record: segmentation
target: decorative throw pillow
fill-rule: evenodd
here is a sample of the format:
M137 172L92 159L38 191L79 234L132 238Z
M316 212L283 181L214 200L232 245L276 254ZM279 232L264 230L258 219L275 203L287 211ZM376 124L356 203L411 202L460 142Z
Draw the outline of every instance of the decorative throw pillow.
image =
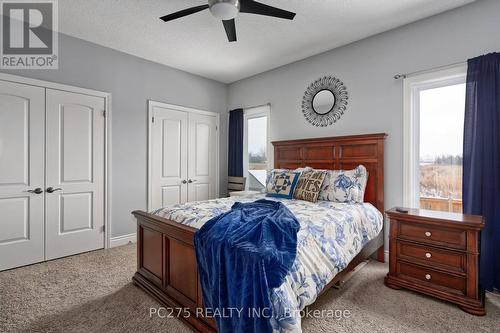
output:
M271 178L268 183L266 188L267 192L266 196L273 197L291 199L293 198L294 189L295 189L300 173L286 170L284 171L273 171Z
M305 171L308 171L313 170L313 169L309 167L304 167L306 168L298 168L294 170L286 169L275 169L267 170L266 181L266 188L267 190L267 186L272 177L274 172L282 172L286 171L293 172L297 172L301 173Z
M346 170L333 170L327 171L327 174L322 186L318 199L321 200L341 202L351 202L362 203L364 200L364 195L368 177L368 173L366 169L363 165L359 165L358 167L352 170L344 171Z
M272 178L274 173L277 172L283 172L290 171L292 170L284 169L269 169L267 170L266 179L266 190L269 183Z
M294 194L295 199L303 200L313 202L317 202L318 198L323 182L326 176L326 171L304 171L300 176L295 189Z

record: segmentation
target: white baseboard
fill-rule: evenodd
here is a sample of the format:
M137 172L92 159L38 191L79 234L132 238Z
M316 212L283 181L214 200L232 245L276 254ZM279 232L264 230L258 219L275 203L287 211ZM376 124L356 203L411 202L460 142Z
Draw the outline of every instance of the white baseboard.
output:
M114 237L113 236L110 240L110 245L109 247L111 248L124 245L131 243L135 243L136 241L136 233L132 233L134 234L130 234Z

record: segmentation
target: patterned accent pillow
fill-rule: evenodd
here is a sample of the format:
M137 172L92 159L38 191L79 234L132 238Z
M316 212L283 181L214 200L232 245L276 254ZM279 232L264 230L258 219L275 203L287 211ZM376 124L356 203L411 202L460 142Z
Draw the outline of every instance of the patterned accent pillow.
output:
M288 169L275 169L267 170L266 181L266 189L269 182L274 172L283 172L287 171L292 172L297 172L301 173L305 171L309 171L314 170L310 167L306 167L304 168L298 168L294 170Z
M266 179L266 189L272 177L275 172L281 172L292 171L288 169L269 169L267 170Z
M326 171L304 171L300 176L295 189L294 194L295 199L303 200L313 202L317 202L318 198L323 182L326 176Z
M292 199L295 187L299 177L301 173L286 170L284 171L273 171L272 176L267 185L266 189L267 193L266 196L271 197L283 198L288 199Z
M363 165L360 165L352 170L344 171L346 170L329 170L324 181L318 198L319 200L334 201L344 203L362 203L364 200L364 195L368 177L368 173L366 169Z

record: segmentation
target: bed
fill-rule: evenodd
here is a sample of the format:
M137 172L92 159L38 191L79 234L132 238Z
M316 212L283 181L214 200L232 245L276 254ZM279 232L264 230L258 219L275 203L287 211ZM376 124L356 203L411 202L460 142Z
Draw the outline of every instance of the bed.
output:
M369 176L365 194L365 203L344 207L339 203L321 202L316 204L295 200L288 200L285 204L297 217L301 224L301 232L312 221L328 218L335 220L337 227L354 220L365 221L364 225L356 222L355 225L362 225L363 231L359 231L363 236L355 241L348 242L352 246L338 256L344 259L329 266L326 262L322 267L329 268L312 277L310 272L290 277L279 290L273 291L273 304L290 301L290 294L296 293L304 276L315 283L308 283L309 291L305 290L297 300L301 307L310 304L322 293L339 281L362 261L375 253L378 260L383 262L383 220L380 212L384 210L383 186L384 182L384 146L385 134L370 134L365 135L309 139L273 142L275 167L292 169L308 166L318 169L352 169L361 163L368 169ZM203 307L202 293L198 277L193 241L193 235L202 224L212 217L229 209L234 201L254 201L260 196L244 198L228 198L176 206L149 213L141 211L133 211L138 223L137 263L137 271L133 278L135 283L168 307L176 308L181 313L179 317L198 332L216 332L215 322L211 318L201 315L200 311ZM313 252L299 254L312 247L301 247L299 242L297 260L302 260ZM293 322L282 323L292 330L301 323L299 318ZM353 239L356 235L345 229L346 237ZM316 257L328 249L318 248Z

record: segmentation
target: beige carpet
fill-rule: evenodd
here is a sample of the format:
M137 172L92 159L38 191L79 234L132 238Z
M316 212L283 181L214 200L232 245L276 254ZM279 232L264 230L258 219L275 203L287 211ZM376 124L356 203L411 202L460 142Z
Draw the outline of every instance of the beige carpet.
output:
M144 293L130 282L136 267L135 246L129 245L109 250L103 250L25 267L0 273L0 332L191 332L185 325L176 319L149 318L150 307L159 307L158 303ZM350 318L338 320L334 318L306 319L303 323L303 332L487 332L500 332L500 296L488 295L487 317L474 317L463 312L455 306L407 291L396 291L385 287L382 282L388 266L371 261L338 290L332 289L320 298L311 308L322 310L347 310L352 314Z

